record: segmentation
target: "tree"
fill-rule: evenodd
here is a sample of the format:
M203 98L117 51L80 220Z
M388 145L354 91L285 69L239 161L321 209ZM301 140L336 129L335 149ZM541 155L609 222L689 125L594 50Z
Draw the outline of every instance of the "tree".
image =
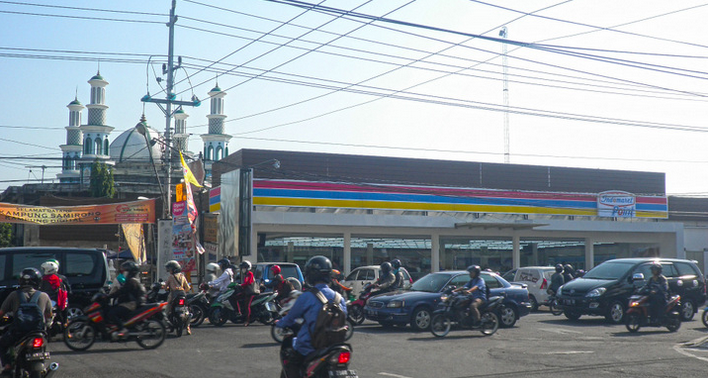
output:
M12 246L12 225L8 223L0 223L0 247L7 247Z
M90 186L89 190L92 197L100 197L113 198L115 194L114 179L112 169L105 164L96 161L92 164L91 171Z

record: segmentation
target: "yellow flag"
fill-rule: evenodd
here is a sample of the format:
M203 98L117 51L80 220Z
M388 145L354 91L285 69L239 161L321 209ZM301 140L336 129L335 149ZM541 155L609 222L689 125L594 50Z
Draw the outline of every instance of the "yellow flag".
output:
M202 187L187 165L183 157L181 151L180 153L181 165L182 165L184 177L185 181L194 185L197 187Z

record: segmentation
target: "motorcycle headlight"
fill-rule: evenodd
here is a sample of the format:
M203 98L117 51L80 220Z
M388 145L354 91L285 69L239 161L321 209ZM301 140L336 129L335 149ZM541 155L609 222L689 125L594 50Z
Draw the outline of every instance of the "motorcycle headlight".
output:
M597 288L592 290L586 294L586 297L598 297L605 293L606 289L607 288Z
M390 302L389 302L386 307L389 308L400 308L404 307L404 301L400 300L394 300Z
M447 295L443 295L442 297L441 295L441 302L445 302L447 301L449 297Z

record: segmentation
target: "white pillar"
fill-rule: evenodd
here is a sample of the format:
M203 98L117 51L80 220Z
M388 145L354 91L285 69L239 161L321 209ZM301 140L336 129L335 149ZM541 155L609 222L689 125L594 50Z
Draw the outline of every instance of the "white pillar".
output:
M286 251L287 255L287 262L294 262L294 242L288 242Z
M585 238L585 270L587 271L593 268L594 266L594 240L591 238Z
M432 234L431 237L431 272L438 272L440 268L440 234Z
M348 276L351 271L351 232L345 232L343 236L343 267L344 271L343 272L345 276Z
M258 237L256 229L254 227L250 227L250 231L251 233L249 250L253 252L253 254L249 256L247 260L254 264L258 262Z
M520 268L520 239L519 235L514 234L512 237L513 249L512 262L513 260L513 268L516 269Z
M366 264L369 265L373 265L373 244L371 243L367 243L366 258Z

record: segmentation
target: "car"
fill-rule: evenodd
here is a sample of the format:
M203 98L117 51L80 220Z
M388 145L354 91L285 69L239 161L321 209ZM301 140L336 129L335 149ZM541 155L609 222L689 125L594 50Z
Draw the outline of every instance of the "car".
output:
M83 314L83 308L90 304L91 297L103 289L108 290L110 275L105 250L99 249L52 247L12 247L0 249L0 304L14 290L19 286L18 280L20 273L24 268L31 267L37 268L41 273L41 264L50 259L56 259L60 264L59 273L66 277L71 287L71 292L68 297L69 303L67 310L70 318Z
M286 262L270 262L266 263L257 263L253 265L254 279L260 284L268 284L273 277L271 269L272 265L278 265L281 269L281 273L284 278L294 278L299 283L299 287L295 287L296 290L301 290L302 286L304 283L304 276L298 264Z
M415 331L421 331L429 329L433 311L437 308L443 291L452 286L462 287L470 280L468 271L443 271L428 274L415 282L409 290L389 293L378 295L369 299L364 309L366 319L378 322L385 327L410 325ZM505 295L503 308L499 312L500 325L507 327L513 326L520 317L530 314L530 307L528 290L520 286L511 284L495 273L481 271L481 275L490 291L490 296Z
M663 274L668 280L670 292L681 296L681 316L683 321L690 321L697 311L706 301L705 278L694 261L680 259L660 258L620 258L606 261L587 272L582 278L577 278L563 285L559 291L558 299L566 317L572 320L577 320L583 315L604 316L609 322L618 324L623 322L629 299L636 289L644 285L651 276L650 266L655 261L661 263L663 267ZM646 279L634 279L634 275L639 273Z
M341 283L345 286L352 288L352 293L358 295L363 289L366 284L373 283L380 277L380 266L376 265L369 265L355 268ZM403 288L406 289L410 288L413 281L410 274L405 268L401 267L400 270L403 274L404 278L404 283Z
M529 300L531 304L531 311L537 311L539 306L547 302L548 298L547 289L551 282L551 277L555 272L555 268L547 266L532 266L528 267L524 267L513 270L513 275L510 271L501 276L514 285L516 283L526 285L529 292Z

